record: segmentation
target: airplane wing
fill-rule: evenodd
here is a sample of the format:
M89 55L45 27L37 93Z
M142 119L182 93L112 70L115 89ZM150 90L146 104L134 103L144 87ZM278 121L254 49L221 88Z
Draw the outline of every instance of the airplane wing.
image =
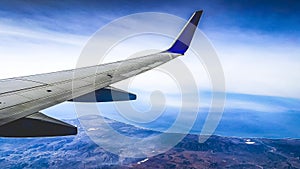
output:
M203 11L196 11L184 27L172 46L166 51L141 57L121 61L93 66L50 73L19 77L0 80L0 136L5 137L31 137L54 136L73 135L78 133L76 127L61 121L47 116L39 112L44 109L66 101L89 102L103 102L112 101L135 100L137 95L108 86L114 83L137 75L144 72L152 69L184 54L189 46Z

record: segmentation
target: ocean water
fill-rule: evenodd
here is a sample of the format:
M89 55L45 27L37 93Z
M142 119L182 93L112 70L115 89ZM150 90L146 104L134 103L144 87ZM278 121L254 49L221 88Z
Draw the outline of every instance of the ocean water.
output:
M235 93L227 93L226 100L224 107L224 111L219 122L216 129L213 134L223 136L246 137L281 138L300 138L300 99L279 97L243 94ZM116 109L115 103L101 103L97 105L101 113L93 112L97 114L124 123L157 131L167 132L178 120L180 112L184 118L179 125L173 132L183 133L200 134L207 117L209 110L209 106L207 106L210 101L211 93L207 92L201 94L201 105L198 112L180 111L180 107L172 106L166 106L163 113L157 118L149 123L133 121L127 118ZM66 104L61 105L47 110L46 113L56 118L64 119L65 117L72 118L76 118L76 109L74 109L74 105ZM135 104L139 106L142 109L148 106L143 104L143 101L137 100ZM91 113L93 110L89 110L90 104L85 105L87 114ZM141 117L148 115L146 114L141 114ZM145 113L152 113L151 111Z

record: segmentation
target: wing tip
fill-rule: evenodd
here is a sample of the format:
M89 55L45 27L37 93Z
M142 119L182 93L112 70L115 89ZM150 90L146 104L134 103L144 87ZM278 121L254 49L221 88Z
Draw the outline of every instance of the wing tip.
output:
M196 29L203 13L203 10L197 10L199 11L195 11L186 24L179 35L175 40L175 41L172 45L168 50L166 50L167 52L176 53L183 55L187 51L189 47L193 37Z

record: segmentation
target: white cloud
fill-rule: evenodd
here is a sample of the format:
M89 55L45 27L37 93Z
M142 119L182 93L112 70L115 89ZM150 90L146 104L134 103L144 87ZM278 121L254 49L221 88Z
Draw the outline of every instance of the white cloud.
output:
M300 48L293 41L281 36L274 37L270 35L265 35L248 32L245 33L241 31L237 30L233 31L211 32L207 34L211 37L219 56L224 69L226 81L227 90L231 92L256 94L263 95L270 95L300 98L300 78L299 74L300 70Z
M8 25L0 24L0 37L2 40L0 43L0 54L1 58L0 67L0 78L7 78L19 76L35 74L39 73L43 73L74 68L74 66L78 57L82 47L86 41L87 37L61 33L49 31L41 29L31 29L27 28L17 27L13 25Z

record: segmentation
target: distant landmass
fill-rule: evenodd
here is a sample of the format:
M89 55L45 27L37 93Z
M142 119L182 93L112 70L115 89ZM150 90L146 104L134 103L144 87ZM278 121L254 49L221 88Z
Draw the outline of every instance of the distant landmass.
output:
M121 168L175 168L173 167L182 168L300 168L300 139L276 139L254 138L240 138L230 137L212 136L203 144L198 143L198 135L188 135L174 147L164 153L152 157L138 158L125 158L109 152L105 150L93 142L85 133L78 120L70 120L66 122L79 126L79 134L75 136L40 138L28 138L24 139L10 138L0 138L0 168ZM137 135L141 137L158 134L158 132L139 128L130 125L107 119L112 127L117 130L122 134L131 135Z

